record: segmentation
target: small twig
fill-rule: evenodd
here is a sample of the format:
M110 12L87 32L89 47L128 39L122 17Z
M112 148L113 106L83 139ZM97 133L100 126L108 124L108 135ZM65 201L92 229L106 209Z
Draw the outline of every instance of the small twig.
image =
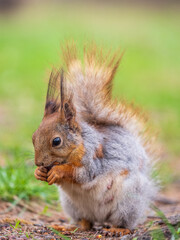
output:
M158 203L168 205L174 205L180 203L180 201L176 200L172 200L164 197L158 197L158 199L157 197L155 201Z

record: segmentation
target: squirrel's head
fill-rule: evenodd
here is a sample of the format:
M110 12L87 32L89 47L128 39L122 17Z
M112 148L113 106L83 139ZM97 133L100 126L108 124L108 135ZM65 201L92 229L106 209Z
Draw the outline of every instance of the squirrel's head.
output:
M49 82L47 95L44 116L42 121L39 127L35 132L32 137L35 153L35 164L38 166L43 166L49 168L57 164L62 164L70 162L79 167L81 164L80 162L84 153L83 143L81 135L81 130L76 120L76 112L72 102L72 94L67 94L67 89L65 89L63 81L63 72L54 74L52 72ZM55 97L57 86L60 81L60 94ZM60 95L60 101L58 100Z

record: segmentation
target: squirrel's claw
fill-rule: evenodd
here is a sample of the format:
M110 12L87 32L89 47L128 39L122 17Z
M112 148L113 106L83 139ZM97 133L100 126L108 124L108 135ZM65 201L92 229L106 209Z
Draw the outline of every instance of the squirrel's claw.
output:
M51 185L55 183L59 183L62 177L62 174L59 168L59 166L53 166L49 172L47 174L47 181L49 185Z
M40 168L39 166L39 170L44 173L46 173L47 176L47 170L48 172L47 168L41 166Z
M48 180L48 185L52 185L52 184L56 183L56 177L52 176L54 177L50 180Z
M51 185L54 183L56 183L57 178L55 177L57 176L51 175L50 175L47 180L48 184Z
M47 174L47 177L50 177L54 171L54 165L49 171Z
M40 167L39 167L37 168L36 169L34 173L34 177L35 176L37 180L46 181L47 181L47 173L43 172L43 170L46 171Z

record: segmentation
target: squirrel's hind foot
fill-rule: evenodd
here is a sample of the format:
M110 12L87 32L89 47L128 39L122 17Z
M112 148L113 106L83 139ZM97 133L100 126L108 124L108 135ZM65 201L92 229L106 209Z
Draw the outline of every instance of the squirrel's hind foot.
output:
M80 229L83 231L87 231L91 229L93 225L91 222L85 219L83 219L79 221L78 224L80 225Z
M76 226L72 225L64 225L66 226L60 225L51 225L50 228L52 228L57 231L62 232L62 233L75 231L77 228Z
M49 226L52 228L56 230L56 231L65 232L72 232L76 230L77 231L87 231L91 229L93 225L92 224L92 223L85 219L83 219L79 221L77 225L67 225L69 224L62 226L64 225L55 225Z

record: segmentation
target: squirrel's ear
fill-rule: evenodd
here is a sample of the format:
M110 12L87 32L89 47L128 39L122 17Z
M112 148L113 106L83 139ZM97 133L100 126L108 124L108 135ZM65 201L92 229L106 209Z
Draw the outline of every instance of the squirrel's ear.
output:
M65 122L69 125L70 128L75 130L76 129L78 128L78 125L76 121L76 112L73 105L71 101L67 101L69 102L65 102L63 108L63 113Z
M75 130L79 128L77 123L76 120L76 111L73 105L72 101L73 97L72 92L70 93L66 85L66 81L64 81L64 74L63 70L61 70L60 85L60 93L61 105L60 116L61 122L63 122L67 124L71 129Z
M64 112L65 118L67 121L71 121L75 116L75 111L73 107L73 106L66 102L64 105Z
M47 93L46 100L45 108L44 112L44 116L46 116L54 113L59 111L60 105L59 101L58 100L58 92L56 91L58 82L60 80L58 80L60 75L59 71L52 70L49 80Z
M69 101L65 101L65 104L64 102L62 109L61 107L60 120L61 122L68 125L68 126L71 130L75 131L79 129L80 129L78 123L76 121L76 111L73 105L71 100L67 100Z

